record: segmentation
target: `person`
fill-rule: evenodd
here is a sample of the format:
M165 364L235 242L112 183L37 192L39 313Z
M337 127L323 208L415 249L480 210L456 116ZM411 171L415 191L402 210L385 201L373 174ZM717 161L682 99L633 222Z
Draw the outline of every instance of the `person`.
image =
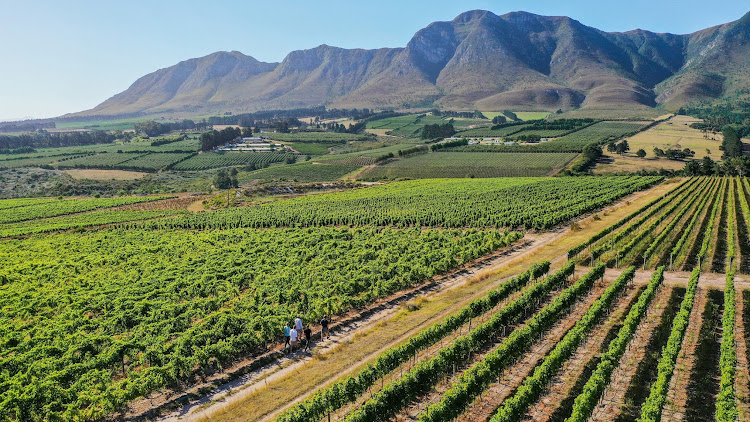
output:
M295 348L298 342L298 331L294 328L293 327L290 331L290 351L294 351Z
M298 316L295 320L294 322L295 324L295 328L301 336L303 329L303 323L301 317Z
M327 315L321 319L320 324L322 328L321 333L321 339L325 338L323 337L330 338L329 329L329 321Z
M288 322L283 328L285 339L284 349L290 346L290 328Z
M304 331L305 340L306 342L304 350L307 351L310 349L310 345L312 340L312 331L309 326L305 327L303 333Z

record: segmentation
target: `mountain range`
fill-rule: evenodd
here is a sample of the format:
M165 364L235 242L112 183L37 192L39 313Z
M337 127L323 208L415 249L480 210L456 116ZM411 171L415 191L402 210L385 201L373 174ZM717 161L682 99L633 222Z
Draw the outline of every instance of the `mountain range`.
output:
M652 107L659 105L671 111L689 102L705 102L750 95L750 13L736 21L684 35L657 33L639 29L626 32L604 32L567 17L542 16L525 12L513 12L499 16L488 11L475 10L462 13L451 21L433 23L418 31L404 48L346 49L326 45L291 52L279 63L265 63L236 51L214 53L204 57L190 59L141 77L125 91L78 115L102 115L187 113L248 112L266 109L287 109L323 105L333 108L400 108L433 106L457 110L499 110L503 109L550 110L577 108Z

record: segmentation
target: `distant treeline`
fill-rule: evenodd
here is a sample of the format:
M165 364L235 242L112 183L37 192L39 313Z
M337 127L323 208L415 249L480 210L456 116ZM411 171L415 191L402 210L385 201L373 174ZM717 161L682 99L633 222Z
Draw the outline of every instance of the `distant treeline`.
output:
M575 129L592 124L597 121L591 118L580 118L578 119L569 119L547 120L538 120L534 122L530 130L570 130Z
M461 118L488 119L481 111L477 110L470 112L451 111L443 110L433 109L429 111L435 116L448 117Z
M5 150L13 150L21 148L39 148L90 145L95 144L110 143L116 140L119 136L113 133L109 133L102 131L90 131L88 132L41 133L28 133L15 136L5 135L0 135L0 149Z
M54 121L42 121L28 120L30 121L12 122L0 122L0 133L23 132L32 132L41 129L47 129L56 127Z
M20 147L22 148L10 149L0 149L0 154L2 155L23 154L36 152L36 149L35 149L31 147Z
M370 109L365 108L361 109L328 109L322 105L318 107L302 108L286 110L276 110L260 111L252 113L235 114L209 117L206 121L208 125L236 125L244 127L271 127L278 121L314 116L319 117L320 120L340 118L350 118L354 120L362 120L374 114Z
M206 123L202 122L197 123L192 120L186 120L188 119L176 122L165 122L165 123L154 121L147 121L134 123L134 128L137 133L144 134L150 137L153 136L157 136L168 133L172 131L185 130L201 130L207 127Z
M750 137L750 100L733 100L715 104L693 104L684 106L679 109L677 114L694 116L703 119L705 123L698 123L693 125L694 128L712 130L717 132L723 130L726 126L730 125L734 127L740 137Z

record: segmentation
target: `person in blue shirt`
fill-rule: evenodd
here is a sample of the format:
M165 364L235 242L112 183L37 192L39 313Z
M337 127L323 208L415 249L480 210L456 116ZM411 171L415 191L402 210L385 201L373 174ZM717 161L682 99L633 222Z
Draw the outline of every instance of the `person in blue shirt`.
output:
M286 348L290 346L290 330L291 330L288 323L286 323L283 329L285 338L285 343L284 348Z

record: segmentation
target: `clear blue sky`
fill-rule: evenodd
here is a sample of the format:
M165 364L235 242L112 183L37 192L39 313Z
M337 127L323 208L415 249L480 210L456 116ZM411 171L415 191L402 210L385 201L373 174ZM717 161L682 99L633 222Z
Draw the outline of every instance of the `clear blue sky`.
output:
M415 32L433 21L450 20L463 11L474 9L486 9L498 14L519 10L545 15L565 15L605 31L623 31L638 28L659 32L686 33L737 19L750 10L750 4L743 0L627 0L543 0L529 1L449 0L303 1L233 0L206 2L187 0L67 1L0 0L0 53L0 120L34 117L49 117L90 108L126 88L140 76L183 60L222 50L237 50L263 61L279 61L290 51L325 44L351 48L403 47Z

